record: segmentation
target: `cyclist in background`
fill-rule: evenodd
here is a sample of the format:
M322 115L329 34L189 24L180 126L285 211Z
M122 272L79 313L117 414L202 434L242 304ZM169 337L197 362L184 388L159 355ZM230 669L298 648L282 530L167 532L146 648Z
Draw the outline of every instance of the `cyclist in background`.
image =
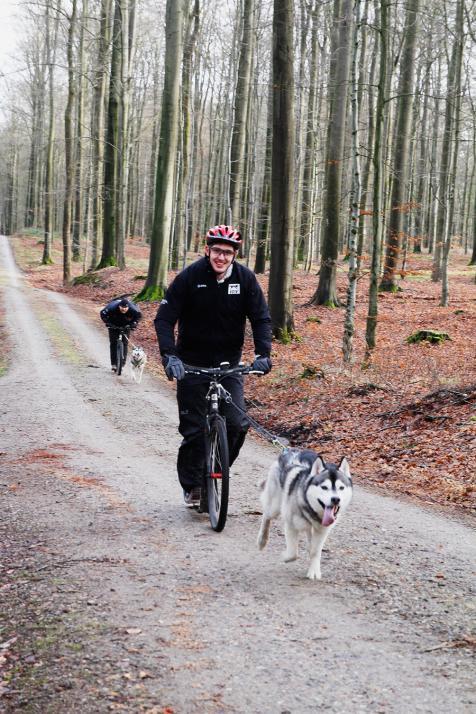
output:
M124 328L127 336L131 330L136 328L142 316L141 312L133 302L124 297L115 299L108 303L100 312L100 316L102 320L108 328L109 333L111 368L113 372L117 371L116 358L116 348L118 336L118 330L113 328ZM124 362L127 357L128 340L124 340Z
M204 438L207 408L206 397L210 380L204 375L186 375L183 362L199 367L217 367L223 362L229 362L232 368L240 362L244 343L246 318L250 320L255 350L253 368L267 374L271 368L271 320L265 299L254 272L235 261L242 241L239 231L230 226L220 225L208 230L204 256L177 274L160 305L154 322L163 364L168 378L177 380L177 398L179 414L179 431L183 438L178 454L177 467L179 480L184 492L184 500L187 507L199 504L200 488L205 467L205 443ZM249 426L246 417L228 403L224 409L227 425L230 467L237 457L242 446ZM222 384L230 392L233 402L244 410L243 376L231 375L223 379ZM174 327L178 323L177 342L174 337Z

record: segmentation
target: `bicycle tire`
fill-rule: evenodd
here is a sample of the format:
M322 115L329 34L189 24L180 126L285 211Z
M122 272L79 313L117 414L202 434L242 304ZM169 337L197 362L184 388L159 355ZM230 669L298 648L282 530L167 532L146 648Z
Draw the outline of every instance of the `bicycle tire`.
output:
M122 339L118 339L116 347L116 363L117 375L121 374L124 361L124 347Z
M227 516L229 495L229 457L226 424L224 418L220 415L216 415L211 418L207 435L207 470L206 481L208 501L208 510L211 527L217 532L222 531L225 525Z

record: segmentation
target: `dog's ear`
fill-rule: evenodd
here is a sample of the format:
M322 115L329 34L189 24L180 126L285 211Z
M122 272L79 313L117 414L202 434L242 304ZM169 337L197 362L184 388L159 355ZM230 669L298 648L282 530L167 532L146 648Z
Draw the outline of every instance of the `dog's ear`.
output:
M345 477L351 480L350 468L347 459L343 456L339 465L339 470L343 473Z
M312 466L310 474L312 475L316 475L318 474L325 469L325 463L321 456L317 456L317 457Z

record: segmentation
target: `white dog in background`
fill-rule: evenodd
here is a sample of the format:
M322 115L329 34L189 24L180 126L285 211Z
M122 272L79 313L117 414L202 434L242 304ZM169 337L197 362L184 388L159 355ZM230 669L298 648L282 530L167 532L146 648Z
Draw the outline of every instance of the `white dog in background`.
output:
M320 560L323 546L330 532L352 499L352 481L347 460L343 458L338 466L324 461L320 455L309 450L289 449L282 453L278 460L272 465L267 479L264 483L261 498L263 513L260 531L257 542L260 549L264 548L268 540L271 520L281 514L283 519L286 544L286 550L282 557L286 563L298 558L298 542L300 533L304 531L308 535L310 562L307 577L312 580L321 578Z
M133 349L130 356L130 362L131 376L133 380L137 383L141 382L144 369L147 362L147 357L142 347L135 346Z

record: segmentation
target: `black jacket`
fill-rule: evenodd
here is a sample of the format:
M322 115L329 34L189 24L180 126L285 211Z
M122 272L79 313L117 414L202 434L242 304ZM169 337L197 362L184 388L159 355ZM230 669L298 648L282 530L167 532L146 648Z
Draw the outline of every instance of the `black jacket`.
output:
M228 361L233 365L240 361L245 334L246 317L251 323L256 354L269 357L271 349L271 321L267 305L262 291L253 271L234 261L231 275L222 283L218 283L208 258L204 257L193 263L178 274L169 287L160 305L154 322L161 354L166 355L176 354L186 363L199 366L217 366L224 361ZM174 327L178 321L178 334L176 344L174 337Z
M118 327L130 326L132 328L136 327L142 316L141 312L134 303L128 300L129 310L124 315L119 309L119 304L123 298L117 298L106 305L100 312L100 316L103 322L107 324L108 323Z

